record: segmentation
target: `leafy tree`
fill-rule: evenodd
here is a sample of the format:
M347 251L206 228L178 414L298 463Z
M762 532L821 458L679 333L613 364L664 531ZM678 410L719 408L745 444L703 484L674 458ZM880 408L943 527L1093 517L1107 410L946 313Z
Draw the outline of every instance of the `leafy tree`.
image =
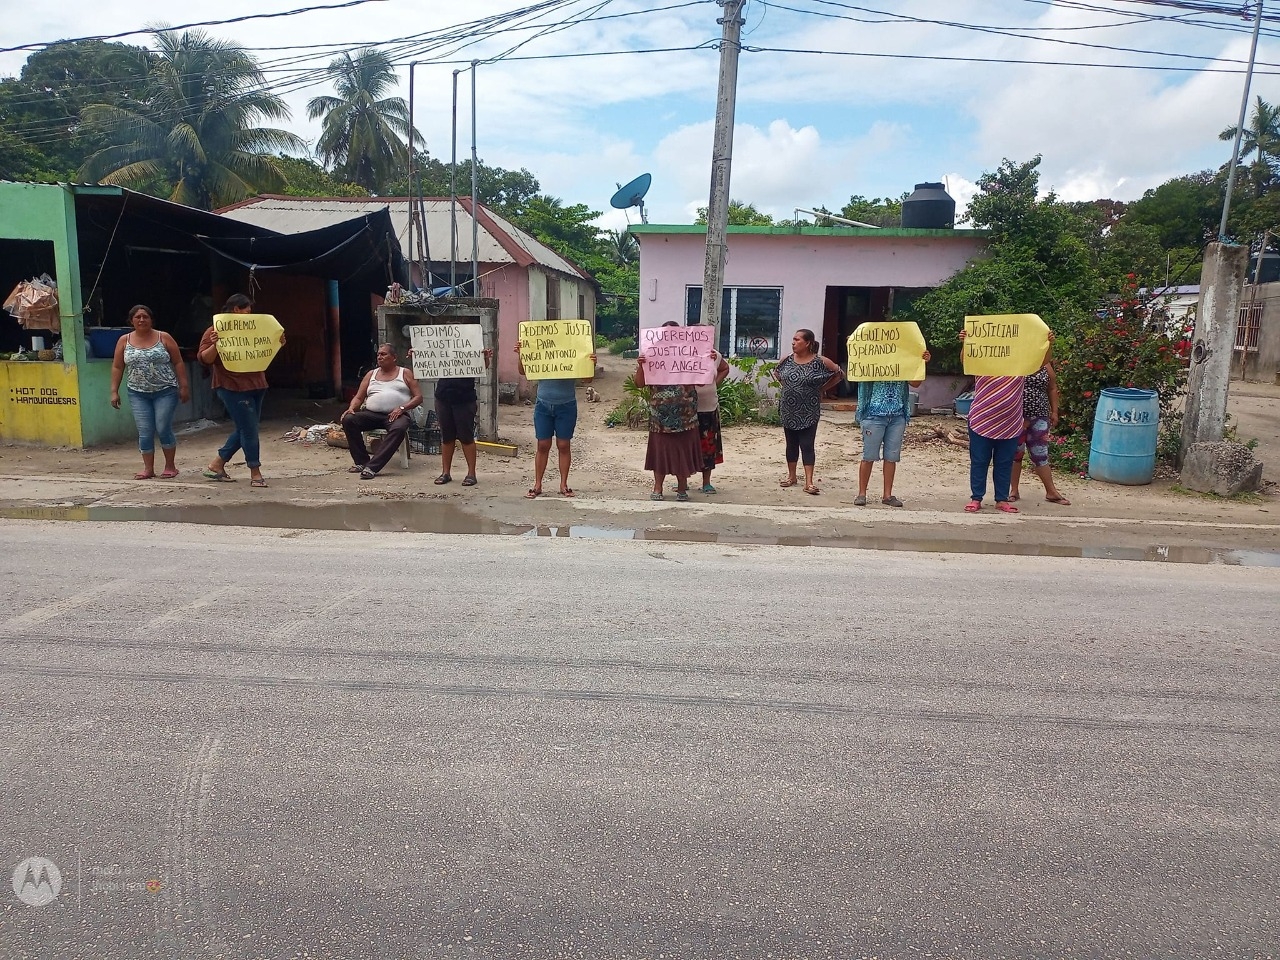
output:
M518 219L529 204L541 191L540 183L534 175L526 169L516 171L486 165L482 160L477 163L477 192L479 201L492 210L510 219ZM419 151L415 155L415 195L427 197L448 197L450 193L450 164ZM459 196L469 197L471 190L471 164L469 158L457 164L456 185ZM404 196L409 193L407 174L387 185L386 195Z
M287 195L301 197L367 197L369 192L357 184L341 182L315 161L304 157L291 157L281 154L275 159L286 181L282 192Z
M728 225L751 226L770 226L775 224L772 216L761 212L752 204L744 204L735 200L730 200L727 215L727 221ZM698 207L696 223L701 224L707 224L708 207Z
M978 192L970 206L967 219L978 227L992 232L987 256L977 259L934 290L913 302L903 317L920 322L939 370L958 370L959 334L965 316L1006 313L1037 313L1060 335L1071 330L1095 305L1103 289L1089 244L1090 222L1051 195L1038 199L1039 156L1021 165L1005 159L996 172L984 174L978 181Z
M0 80L0 135L5 135L7 160L3 164L5 177L23 179L69 179L86 156L107 144L85 131L80 119L81 109L90 102L123 103L147 76L151 54L142 47L96 41L58 42L31 54L18 77Z
M1206 171L1174 178L1144 193L1140 199L1127 205L1124 216L1130 223L1151 225L1157 229L1161 246L1167 250L1178 247L1199 247L1209 238L1216 236L1223 198L1224 182L1215 171Z
M83 108L81 115L86 124L106 137L110 145L93 153L81 166L80 175L92 181L154 189L172 201L206 209L233 203L261 192L279 191L286 181L273 151L303 151L306 145L298 136L280 129L254 126L260 119L286 119L290 112L281 98L266 91L264 77L256 61L241 48L198 31L175 32L160 30L153 33L160 50L136 99L120 106L100 102Z
M888 198L877 198L869 200L861 195L853 195L840 211L840 217L881 227L897 227L901 225L902 203L911 194L905 193L896 200Z
M341 180L358 184L373 193L380 193L385 185L407 171L408 151L406 145L410 130L408 108L404 98L384 96L397 82L389 55L378 48L368 47L351 54L345 52L330 63L328 71L334 78L337 97L327 96L313 98L308 104L309 119L323 118L323 128L315 151L325 164L333 167L336 176ZM421 142L421 137L415 133L415 142Z

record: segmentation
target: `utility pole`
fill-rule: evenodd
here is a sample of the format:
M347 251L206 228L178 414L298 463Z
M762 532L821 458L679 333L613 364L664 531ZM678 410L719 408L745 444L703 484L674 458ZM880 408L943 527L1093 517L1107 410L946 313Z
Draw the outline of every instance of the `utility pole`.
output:
M1264 0L1258 0L1253 36L1221 217L1218 240L1206 245L1196 325L1178 459L1180 468L1194 443L1221 441L1225 433L1230 372L1239 314L1239 307L1248 268L1248 248L1230 243L1226 233L1233 187L1245 121Z
M715 342L719 350L725 256L725 241L729 202L738 63L741 46L742 13L747 0L716 0L723 9L723 17L717 21L723 26L720 50L720 66L707 222L706 249L700 320L701 324L713 327Z
M476 96L476 76L479 61L473 60L471 64L471 120L472 130L471 153L471 203L472 233L473 297L480 298L478 263L478 182Z
M1263 0L1258 0L1254 29L1239 114L1225 194L1218 238L1220 243L1227 243L1227 224L1243 132L1247 114L1247 108L1252 76L1256 59L1256 50L1262 16Z
M407 251L410 261L410 272L409 277L410 293L414 288L413 268L414 252L414 222L417 216L417 209L414 198L415 163L414 158L414 72L417 62L409 63L408 150L408 200L409 212L407 242Z

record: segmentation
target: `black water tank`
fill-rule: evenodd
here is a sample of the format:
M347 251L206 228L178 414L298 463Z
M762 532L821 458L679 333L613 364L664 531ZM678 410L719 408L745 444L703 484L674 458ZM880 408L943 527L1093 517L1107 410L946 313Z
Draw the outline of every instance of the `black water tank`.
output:
M955 201L947 193L943 183L917 183L913 192L902 204L901 224L904 228L927 229L948 229L953 227L955 216Z

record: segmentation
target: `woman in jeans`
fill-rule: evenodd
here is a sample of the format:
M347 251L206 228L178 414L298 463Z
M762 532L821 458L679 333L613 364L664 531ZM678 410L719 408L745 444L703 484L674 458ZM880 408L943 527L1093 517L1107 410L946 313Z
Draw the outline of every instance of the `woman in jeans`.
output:
M788 473L779 484L785 488L797 485L797 461L803 458L805 481L804 492L816 496L820 491L814 482L814 467L816 460L814 445L821 411L820 400L822 394L839 383L843 375L836 364L819 353L820 345L811 330L800 328L792 338L793 353L782 360L772 374L780 385L779 411L786 441L786 460Z
M260 470L259 424L263 400L268 386L264 372L234 373L225 368L218 352L218 331L212 325L202 336L198 353L199 360L211 369L213 389L230 416L234 429L203 473L204 477L212 481L230 482L234 480L226 471L226 464L237 451L243 449L246 463L250 470L252 487L265 488L267 484ZM242 294L234 294L225 304L222 313L250 314L254 308L250 298ZM281 347L286 343L283 332L280 337Z
M130 405L138 430L143 469L133 479L150 479L154 477L155 439L159 438L165 461L160 477L167 480L179 475L175 464L176 440L173 430L173 419L178 403L189 401L190 393L186 370L177 344L170 335L155 329L153 314L147 306L139 304L131 308L128 319L134 330L117 341L113 362L110 395L111 405L118 409L120 405L119 389L123 378L126 384Z
M920 386L924 380L911 381L861 381L858 386L857 421L861 427L863 448L859 471L859 490L854 502L858 507L866 505L868 488L875 461L883 456L883 494L881 501L884 505L899 508L904 506L903 502L893 494L893 485L907 425L910 418L910 388ZM926 349L921 356L926 364L931 358L931 354Z

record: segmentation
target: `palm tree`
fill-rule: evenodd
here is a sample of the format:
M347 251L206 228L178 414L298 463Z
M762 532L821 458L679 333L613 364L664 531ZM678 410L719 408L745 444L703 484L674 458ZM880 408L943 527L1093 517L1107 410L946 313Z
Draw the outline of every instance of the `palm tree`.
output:
M622 267L630 266L637 261L639 252L637 238L627 230L619 229L606 231L604 239L606 244L608 258L616 265Z
M1242 160L1256 151L1257 158L1250 168L1256 196L1262 196L1269 187L1274 174L1273 164L1280 160L1280 107L1270 105L1258 95L1250 123L1245 128L1241 136L1241 147L1240 156ZM1220 132L1220 140L1227 141L1235 140L1237 128L1234 124Z
M316 154L340 179L360 185L376 195L388 181L405 173L408 155L406 144L410 125L407 105L403 98L382 96L397 83L389 56L376 48L364 48L353 55L345 53L330 62L328 71L333 77L337 97L325 96L313 98L308 104L309 119L323 118L322 132L316 147ZM420 135L414 133L415 146L424 143Z
M262 120L286 120L291 113L281 98L266 91L263 74L254 58L241 48L196 30L179 34L161 29L153 32L160 51L136 99L118 105L96 104L82 108L82 121L104 134L110 145L89 156L78 175L92 181L157 190L175 202L208 210L285 186L285 178L272 154L281 151L302 152L306 142L286 130L255 126Z

